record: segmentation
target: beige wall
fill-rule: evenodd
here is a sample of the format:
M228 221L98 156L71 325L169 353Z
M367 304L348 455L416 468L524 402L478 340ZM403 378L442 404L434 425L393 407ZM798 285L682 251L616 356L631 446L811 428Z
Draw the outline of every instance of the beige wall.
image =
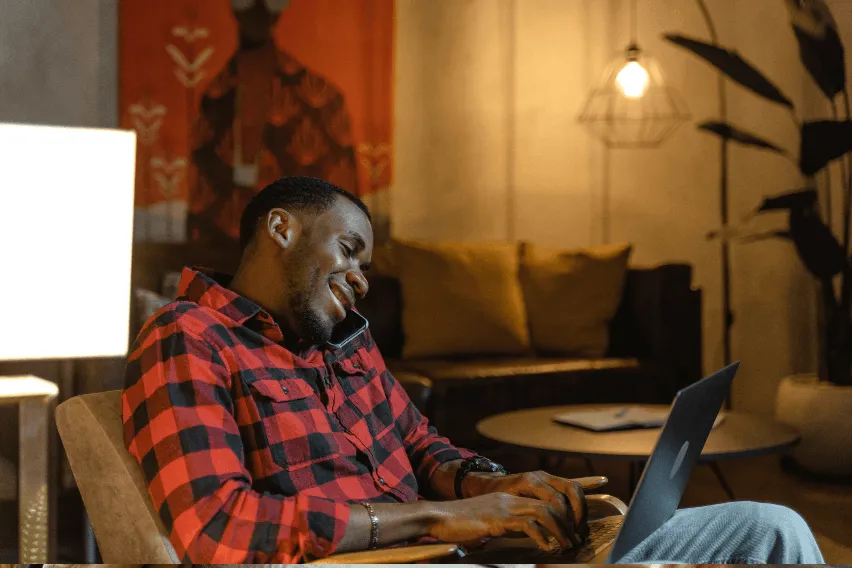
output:
M575 122L586 95L610 56L627 44L627 1L607 0L408 0L398 3L396 177L392 194L393 232L398 237L477 240L528 239L537 242L572 246L606 241L602 210L608 210L611 225L609 240L635 243L634 262L642 264L687 260L695 266L695 282L705 291L705 368L721 366L720 261L719 244L706 242L704 235L718 226L718 142L712 137L696 132L694 122L717 118L716 74L698 59L660 40L661 33L676 32L708 39L696 2L689 0L647 0L639 3L639 44L657 56L670 82L683 92L694 119L658 150L605 150ZM771 413L776 385L783 375L815 369L814 287L789 245L771 241L733 248L733 304L737 319L733 336L734 357L744 361L733 392L736 407ZM818 108L811 80L803 73L783 0L708 0L723 43L736 49L776 82L807 116ZM796 188L800 182L796 168L779 157L735 146L731 161L731 215L734 220L746 214L764 195ZM785 110L732 85L728 87L731 121L796 152L799 134ZM852 2L838 0L831 3L846 37L852 29ZM784 225L783 217L761 219L758 226Z

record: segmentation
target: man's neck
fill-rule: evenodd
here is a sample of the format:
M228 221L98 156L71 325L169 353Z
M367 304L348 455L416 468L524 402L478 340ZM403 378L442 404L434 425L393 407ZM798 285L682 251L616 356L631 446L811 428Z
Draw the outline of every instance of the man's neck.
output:
M264 285L269 279L269 274L265 270L262 275L259 270L245 263L241 263L227 287L228 289L253 302L265 310L274 318L278 321L278 316L272 307L276 305L278 298L276 298L272 288Z

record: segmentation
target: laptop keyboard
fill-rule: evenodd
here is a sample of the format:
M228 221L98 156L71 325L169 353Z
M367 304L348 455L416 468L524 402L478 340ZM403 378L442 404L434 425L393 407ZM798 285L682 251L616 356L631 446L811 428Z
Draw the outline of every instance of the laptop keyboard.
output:
M589 528L590 532L588 545L594 547L600 544L614 539L623 522L623 517L617 516L589 522Z
M624 516L614 516L589 522L589 536L587 540L578 551L574 561L580 563L590 560L604 547L614 541L622 524Z

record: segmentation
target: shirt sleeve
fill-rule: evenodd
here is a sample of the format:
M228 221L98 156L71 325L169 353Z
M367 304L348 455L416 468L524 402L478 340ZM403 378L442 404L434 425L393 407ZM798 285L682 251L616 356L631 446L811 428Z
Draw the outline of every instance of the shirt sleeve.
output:
M367 343L372 362L381 375L388 402L398 430L420 487L430 487L432 474L443 464L450 461L476 456L476 452L454 446L448 439L440 435L437 431L413 404L405 390L389 371L374 341L369 336Z
M204 332L193 332L185 320L167 312L140 335L128 360L122 402L125 445L143 470L154 506L162 519L177 554L186 563L236 564L255 563L289 564L331 555L340 543L349 521L349 506L323 498L301 495L287 497L252 491L252 478L244 463L245 457L239 426L235 420L230 375L214 343L203 339Z

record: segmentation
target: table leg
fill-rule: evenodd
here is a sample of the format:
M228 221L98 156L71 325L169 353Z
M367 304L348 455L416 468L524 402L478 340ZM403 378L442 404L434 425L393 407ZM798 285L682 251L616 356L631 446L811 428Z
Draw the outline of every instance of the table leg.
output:
M708 463L716 476L720 484L726 495L730 501L734 501L735 497L732 489L724 476L720 466L717 461L712 461Z
M593 476L595 475L595 470L592 462L590 458L586 456L582 456L587 469L588 475Z
M48 515L49 503L48 494L49 450L48 417L49 401L44 399L28 399L19 403L19 540L19 557L21 563L49 563L48 554L49 536Z
M644 469L646 462L644 461L640 461L630 460L629 465L628 494L631 499L635 492Z
M631 498L635 490L637 482L636 475L636 462L632 460L628 462L628 498Z

